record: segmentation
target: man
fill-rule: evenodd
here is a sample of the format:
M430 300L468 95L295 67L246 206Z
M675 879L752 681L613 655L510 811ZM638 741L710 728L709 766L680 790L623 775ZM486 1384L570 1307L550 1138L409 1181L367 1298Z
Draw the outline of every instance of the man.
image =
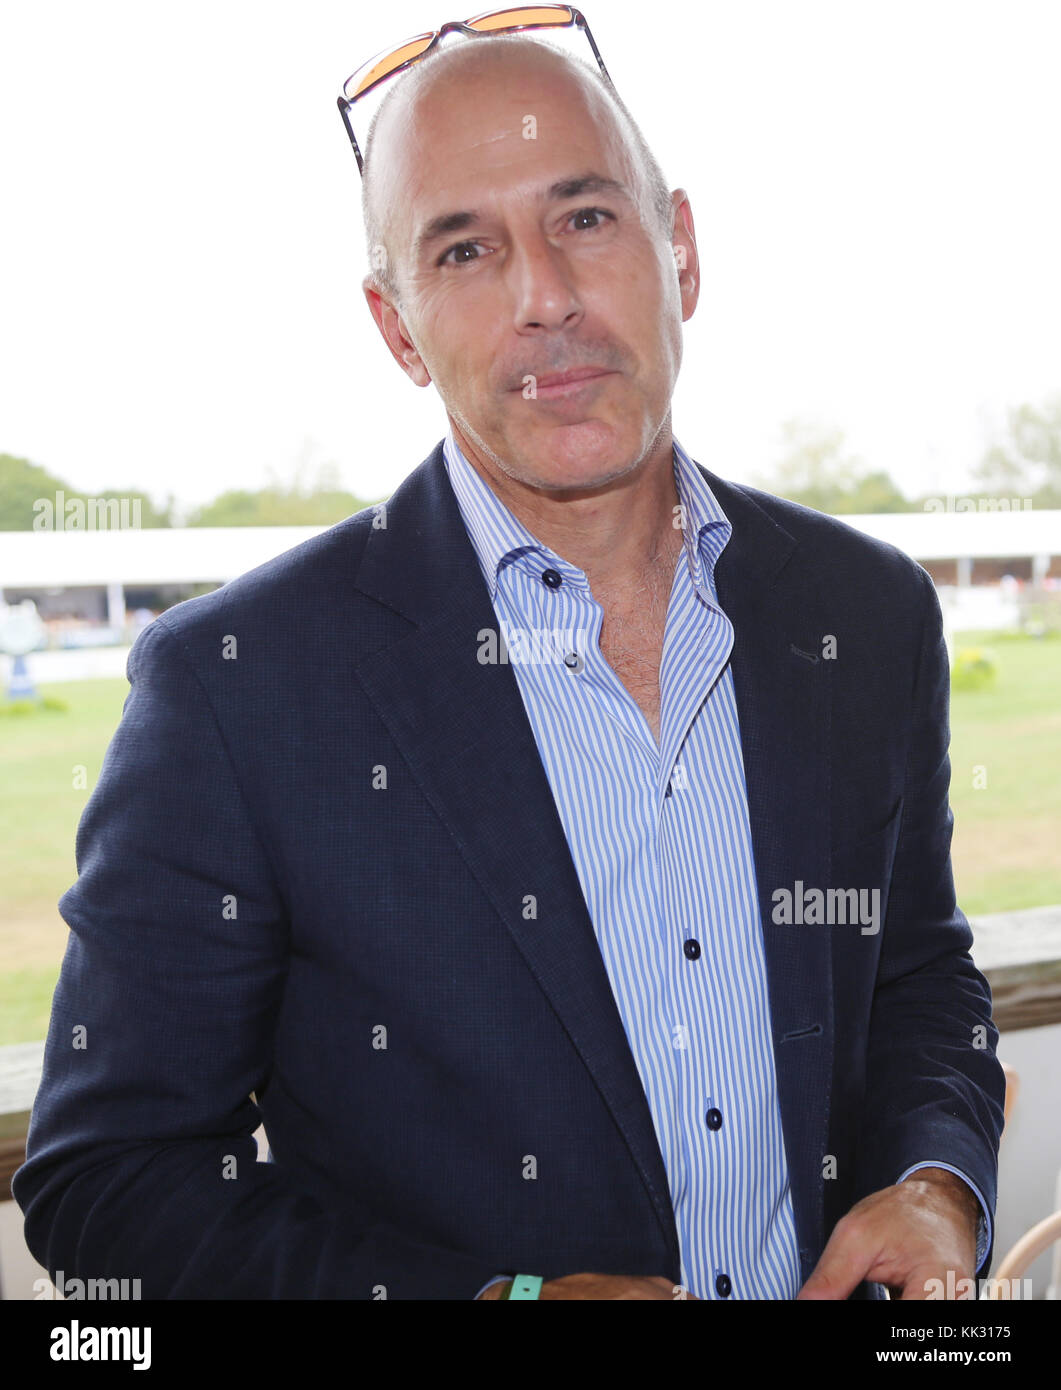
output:
M1002 1095L987 986L973 966L950 875L945 661L938 604L924 570L831 519L720 479L695 464L671 436L670 403L699 280L692 212L682 190L662 199L650 156L605 84L529 38L492 37L441 48L395 79L367 144L367 226L384 248L365 294L388 348L416 384L437 386L451 433L389 499L213 594L168 611L135 644L126 710L78 834L79 881L61 900L71 931L25 1163L14 1180L31 1248L51 1270L142 1278L145 1296L663 1299L926 1295L928 1280L987 1269ZM252 1133L264 1120L273 1163L255 1164Z

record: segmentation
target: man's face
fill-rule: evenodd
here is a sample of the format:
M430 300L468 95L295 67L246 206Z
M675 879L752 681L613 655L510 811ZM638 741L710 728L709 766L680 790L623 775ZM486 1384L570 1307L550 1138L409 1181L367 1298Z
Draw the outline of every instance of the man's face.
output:
M636 467L650 451L666 419L681 358L681 323L695 308L695 277L687 273L680 290L674 251L648 204L639 169L604 98L537 52L455 64L381 117L373 153L375 186L402 295L401 314L369 295L370 304L390 347L415 382L435 382L462 444L524 484L551 489L579 489L602 484ZM695 251L687 203L675 237ZM583 380L555 380L579 372Z

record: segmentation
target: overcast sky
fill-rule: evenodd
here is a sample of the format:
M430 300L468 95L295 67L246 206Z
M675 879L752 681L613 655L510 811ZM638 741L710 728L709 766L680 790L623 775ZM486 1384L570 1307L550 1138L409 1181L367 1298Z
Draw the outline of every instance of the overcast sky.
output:
M375 51L455 16L431 3L215 0L0 3L0 451L31 458L88 492L109 485L194 502L333 460L345 485L366 500L389 494L445 433L439 397L410 383L386 352L361 295L364 256L356 165L334 101L344 78ZM1054 0L759 0L586 0L585 12L612 76L657 152L670 182L690 192L704 271L700 308L685 328L685 360L675 399L674 433L698 460L725 477L750 480L778 458L781 422L796 416L845 430L851 449L912 492L958 490L1011 405L1061 391L1061 181L1059 175L1061 4Z

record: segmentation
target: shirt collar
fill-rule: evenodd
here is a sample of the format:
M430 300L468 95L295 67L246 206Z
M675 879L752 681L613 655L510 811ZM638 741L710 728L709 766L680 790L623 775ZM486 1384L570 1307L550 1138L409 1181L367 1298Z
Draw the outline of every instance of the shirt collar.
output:
M443 443L444 464L493 602L501 569L521 557L536 552L567 581L588 589L585 573L556 554L526 528L471 465L457 443L451 427ZM694 587L708 601L713 600L713 574L716 561L732 535L732 526L698 467L675 438L673 445L674 470L684 534L684 550Z

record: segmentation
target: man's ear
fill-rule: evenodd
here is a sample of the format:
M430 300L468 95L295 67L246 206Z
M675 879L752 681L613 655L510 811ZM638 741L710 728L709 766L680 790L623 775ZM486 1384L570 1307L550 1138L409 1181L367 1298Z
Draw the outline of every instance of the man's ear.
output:
M688 197L684 189L676 189L672 195L672 204L674 211L674 226L672 241L682 303L682 317L685 322L692 316L698 301L700 284L699 277L699 265L693 217Z
M370 272L361 283L371 313L388 347L395 359L414 383L425 387L431 383L431 377L417 349L409 336L398 310L384 292L379 289L374 276Z

